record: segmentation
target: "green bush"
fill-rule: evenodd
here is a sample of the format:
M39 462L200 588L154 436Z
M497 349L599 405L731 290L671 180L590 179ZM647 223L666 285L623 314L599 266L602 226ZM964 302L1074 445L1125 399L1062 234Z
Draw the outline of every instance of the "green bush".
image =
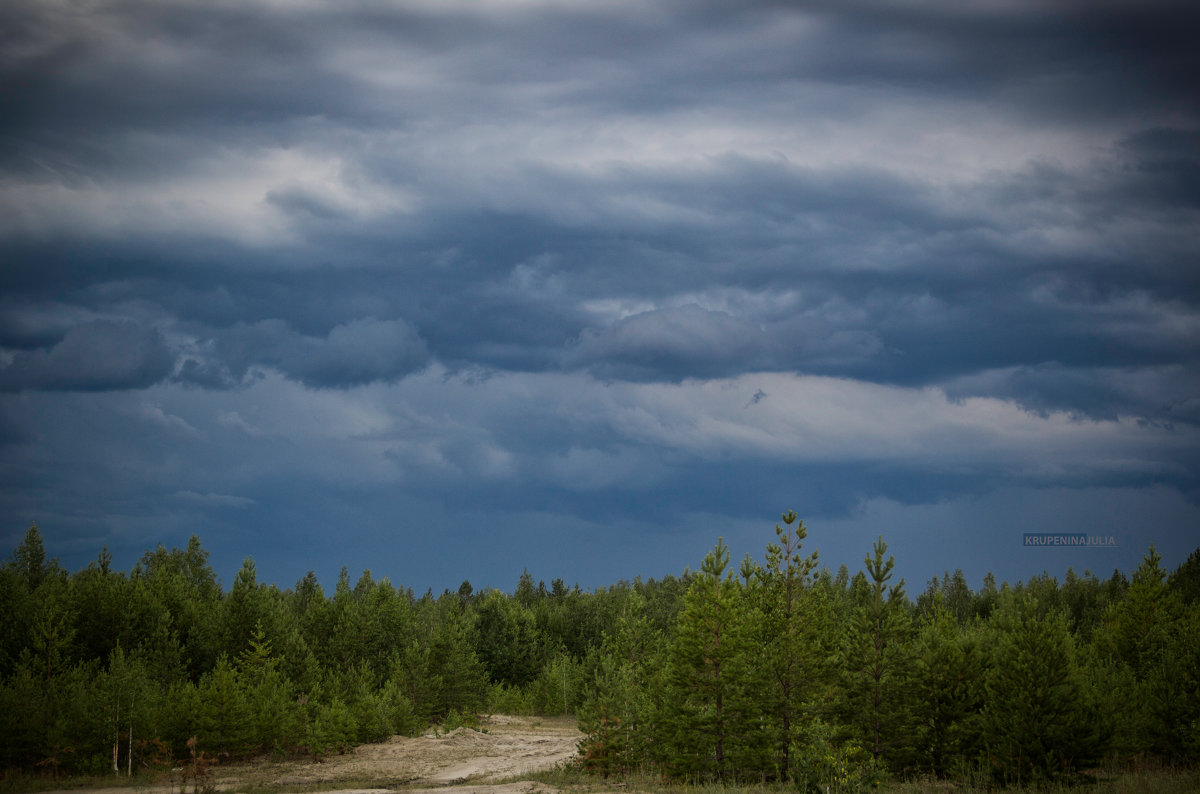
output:
M838 742L831 727L819 720L814 720L802 729L799 737L793 740L791 754L796 759L794 767L794 781L801 792L858 792L877 787L883 779L881 771L873 767L871 754L856 742Z
M490 686L488 691L487 708L489 712L527 716L535 714L534 699L528 691L520 687L498 683Z

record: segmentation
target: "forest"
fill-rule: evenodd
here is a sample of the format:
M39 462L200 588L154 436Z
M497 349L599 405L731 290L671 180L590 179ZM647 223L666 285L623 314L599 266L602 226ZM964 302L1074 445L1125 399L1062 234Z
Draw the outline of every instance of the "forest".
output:
M470 585L420 595L365 570L354 582L344 568L330 594L311 572L286 590L259 581L253 560L247 558L228 589L222 587L198 537L182 548L148 550L129 572L114 570L107 549L83 570L69 572L48 556L39 527L32 526L0 571L0 770L49 776L71 774L138 776L202 752L216 763L262 755L323 757L397 734L414 735L432 725L471 726L481 713L573 714L585 735L577 763L599 776L650 772L676 781L775 781L802 789L853 790L887 779L981 777L1001 785L1082 781L1100 764L1156 763L1194 767L1200 754L1200 548L1171 573L1152 546L1133 572L1046 574L998 586L991 574L973 591L960 570L929 581L921 592L908 591L880 537L857 572L821 566L802 521L790 510L767 536L762 558L732 562L721 539L694 571L588 590L523 574L512 593Z

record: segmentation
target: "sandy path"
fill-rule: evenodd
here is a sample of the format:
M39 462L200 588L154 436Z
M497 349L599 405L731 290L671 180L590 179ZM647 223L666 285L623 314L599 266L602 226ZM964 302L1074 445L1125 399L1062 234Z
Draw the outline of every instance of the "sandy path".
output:
M527 718L495 715L480 723L480 730L461 728L440 737L432 733L414 738L396 736L384 743L362 746L345 755L332 757L323 763L282 765L291 768L273 782L308 786L322 781L349 780L378 781L379 786L444 786L469 782L486 783L550 767L577 755L578 742L582 737L573 718Z
M316 794L327 783L340 794L387 794L399 788L435 787L446 794L525 794L535 788L548 793L552 788L530 782L500 784L495 781L546 768L577 756L577 744L582 737L573 718L531 718L495 715L482 720L478 730L461 728L444 735L431 733L418 737L397 736L385 742L357 747L350 753L331 757L321 762L305 761L272 762L267 760L211 768L211 782L217 790L236 791L252 786L266 785ZM173 785L138 786L137 794L179 794L178 781ZM83 794L131 794L132 788L90 789ZM339 787L347 782L363 787L352 789ZM77 791L47 794L82 794Z

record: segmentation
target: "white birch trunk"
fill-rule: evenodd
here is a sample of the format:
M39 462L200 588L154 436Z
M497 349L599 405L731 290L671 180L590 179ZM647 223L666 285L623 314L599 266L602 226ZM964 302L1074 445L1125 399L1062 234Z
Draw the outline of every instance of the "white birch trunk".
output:
M127 765L127 777L131 777L132 773L133 743L133 702L131 697L131 701L129 713L130 724L129 735L129 741Z
M114 718L114 738L112 750L112 770L115 774L119 774L119 699L118 701Z

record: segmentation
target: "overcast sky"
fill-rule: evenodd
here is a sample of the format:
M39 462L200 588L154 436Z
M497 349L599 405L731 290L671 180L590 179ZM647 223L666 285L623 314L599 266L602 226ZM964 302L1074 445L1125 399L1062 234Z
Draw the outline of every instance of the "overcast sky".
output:
M181 546L198 533L226 587L248 554L264 579L290 587L311 568L331 588L342 564L418 590L454 588L465 578L511 591L522 571L587 587L682 572L724 536L735 557L761 555L782 510L797 510L825 564L858 570L877 533L887 541L912 592L946 569L1016 581L1043 572L1131 570L1153 543L1173 569L1200 543L1200 72L1200 5L1152 0L847 0L768 2L693 0L346 0L6 0L0 7L0 527L6 555L36 520L52 556L80 568L107 546L123 569L154 545ZM1113 535L1117 549L1024 549L1024 531Z

